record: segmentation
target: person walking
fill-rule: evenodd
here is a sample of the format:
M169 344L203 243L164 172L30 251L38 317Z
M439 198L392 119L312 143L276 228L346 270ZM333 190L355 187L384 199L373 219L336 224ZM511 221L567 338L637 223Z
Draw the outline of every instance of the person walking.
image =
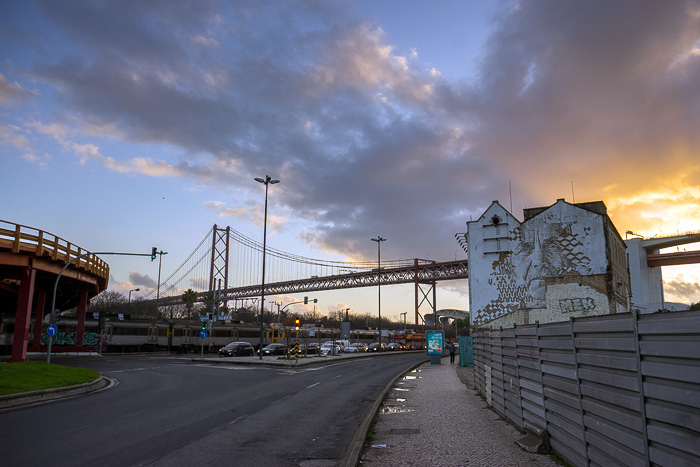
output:
M455 356L456 348L454 341L452 341L449 347L450 359L450 364L454 364L455 360Z

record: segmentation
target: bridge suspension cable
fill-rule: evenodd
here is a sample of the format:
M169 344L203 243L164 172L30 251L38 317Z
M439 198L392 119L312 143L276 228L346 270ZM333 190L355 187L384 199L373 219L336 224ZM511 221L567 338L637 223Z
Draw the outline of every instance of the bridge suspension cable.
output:
M221 269L219 264L214 268L211 262L225 262L227 284L222 284L223 288L253 286L260 283L263 244L229 227L220 230L215 224L182 263L160 283L160 297L173 297L181 295L184 291L190 288L199 293L209 291L213 282L213 274ZM313 258L287 252L267 246L268 269L266 282L272 283L338 275L350 273L367 273L377 269L377 261L361 262L338 261ZM382 269L412 267L416 260L412 259L382 260ZM216 245L218 241L223 241L217 233L227 231L231 247L228 251L228 257L222 259ZM157 286L143 297L154 298ZM417 260L426 265L434 262L426 260Z

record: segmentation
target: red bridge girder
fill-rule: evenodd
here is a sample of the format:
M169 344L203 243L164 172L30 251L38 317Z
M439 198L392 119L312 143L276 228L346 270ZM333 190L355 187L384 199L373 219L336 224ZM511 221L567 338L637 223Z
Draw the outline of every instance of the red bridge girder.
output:
M696 250L691 251L676 252L653 254L647 255L647 267L655 267L675 265L695 264L700 262L700 251Z
M414 283L418 288L418 284L433 284L441 280L467 279L468 275L468 260L462 260L446 262L420 263L416 260L413 266L406 266L395 268L382 268L379 275L376 270L302 279L297 280L265 284L265 295L289 294L318 291L377 286L381 280L381 285ZM251 285L253 286L235 287L221 290L220 297L223 301L256 297L260 296L262 291L261 285ZM163 306L183 303L180 295L166 298L160 298L159 305ZM196 301L203 301L209 292L199 292Z

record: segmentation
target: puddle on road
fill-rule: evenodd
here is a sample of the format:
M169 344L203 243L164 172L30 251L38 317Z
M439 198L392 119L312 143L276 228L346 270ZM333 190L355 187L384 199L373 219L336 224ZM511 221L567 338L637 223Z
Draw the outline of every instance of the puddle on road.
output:
M413 410L415 409L410 409L403 406L398 406L384 405L380 410L381 415L382 414L403 413L407 413L415 411Z

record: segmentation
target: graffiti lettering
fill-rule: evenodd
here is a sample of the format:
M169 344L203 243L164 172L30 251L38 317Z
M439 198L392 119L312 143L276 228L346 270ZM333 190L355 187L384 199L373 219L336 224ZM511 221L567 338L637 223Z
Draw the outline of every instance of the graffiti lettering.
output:
M594 298L587 297L589 298L581 298L567 299L559 300L560 308L562 313L566 313L595 310L596 306Z
M76 331L65 332L67 331L61 331L52 337L52 345L76 346ZM89 332L84 335L82 345L85 346L97 346L99 337L97 333L93 332ZM48 345L49 336L45 334L42 337L42 344Z

